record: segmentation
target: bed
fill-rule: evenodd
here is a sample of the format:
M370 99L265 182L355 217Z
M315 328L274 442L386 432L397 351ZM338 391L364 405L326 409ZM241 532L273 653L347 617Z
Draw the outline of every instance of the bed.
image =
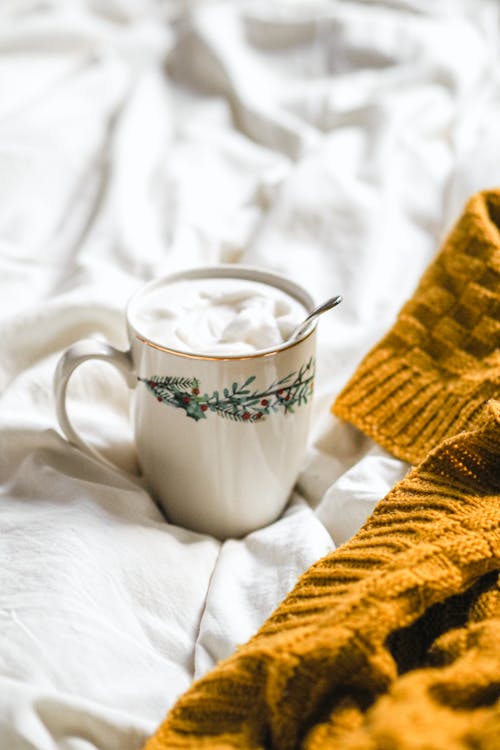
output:
M497 61L499 10L495 1L434 3L427 0L379 2L139 2L135 0L82 0L78 2L19 0L0 7L0 282L1 346L0 369L0 747L9 750L139 750L180 694L255 632L311 564L352 537L378 502L409 468L329 411L332 402L363 356L388 329L471 192L499 184L500 82ZM71 378L69 406L73 421L88 440L121 468L113 470L84 455L63 438L54 415L53 376L61 351L82 337L95 337L126 349L124 307L131 294L146 281L182 268L223 262L252 265L282 273L306 287L318 302L337 292L345 301L319 323L315 398L308 451L288 507L278 521L241 539L224 542L169 524L148 493L124 473L138 471L129 421L129 396L118 375L102 364L87 364Z

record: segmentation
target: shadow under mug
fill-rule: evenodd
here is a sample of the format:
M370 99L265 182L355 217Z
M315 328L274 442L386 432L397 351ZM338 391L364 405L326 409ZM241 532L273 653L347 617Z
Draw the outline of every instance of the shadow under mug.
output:
M134 434L139 462L146 484L170 522L220 539L242 536L275 520L283 511L298 475L307 445L314 377L316 321L312 323L299 340L243 356L216 356L179 351L163 346L144 335L134 321L136 310L144 310L144 296L167 282L213 278L234 278L259 282L279 289L297 299L308 311L313 308L313 300L303 288L285 277L255 268L233 265L204 267L177 272L143 286L131 298L125 311L130 349L124 352L97 340L80 341L65 351L58 363L55 375L55 389L58 420L67 439L86 453L110 465L107 461L75 432L68 418L66 407L66 390L71 373L84 361L94 359L107 361L118 369L131 389L135 389L133 406Z

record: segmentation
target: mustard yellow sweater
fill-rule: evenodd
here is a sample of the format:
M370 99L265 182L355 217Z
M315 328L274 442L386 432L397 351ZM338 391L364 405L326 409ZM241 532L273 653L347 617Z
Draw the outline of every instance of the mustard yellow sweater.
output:
M500 387L500 192L489 191L475 195L388 335L369 353L334 405L335 412L360 427L400 457L419 463L379 504L365 525L348 543L313 565L254 637L184 694L146 746L146 750L181 748L308 750L499 750L500 744L500 419Z

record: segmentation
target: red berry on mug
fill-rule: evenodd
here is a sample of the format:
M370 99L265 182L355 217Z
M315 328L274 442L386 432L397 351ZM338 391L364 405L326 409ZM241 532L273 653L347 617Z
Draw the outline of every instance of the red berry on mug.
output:
M242 418L245 420L251 419L250 418L251 416L249 412L246 412L244 413Z
M265 407L267 406L269 402L268 401L267 399L262 399L261 401L261 405Z

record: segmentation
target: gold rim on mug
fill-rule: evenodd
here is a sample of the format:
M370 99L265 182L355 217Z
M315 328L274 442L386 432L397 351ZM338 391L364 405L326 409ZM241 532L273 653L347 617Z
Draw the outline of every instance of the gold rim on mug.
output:
M286 341L280 349L271 350L267 350L246 355L238 355L224 356L196 354L168 348L158 344L136 333L135 338L142 343L155 349L161 351L171 354L191 359L198 359L222 361L241 360L253 359L263 357L270 357L294 347L300 344L310 337L315 330L316 322L312 329L305 335L287 345Z

